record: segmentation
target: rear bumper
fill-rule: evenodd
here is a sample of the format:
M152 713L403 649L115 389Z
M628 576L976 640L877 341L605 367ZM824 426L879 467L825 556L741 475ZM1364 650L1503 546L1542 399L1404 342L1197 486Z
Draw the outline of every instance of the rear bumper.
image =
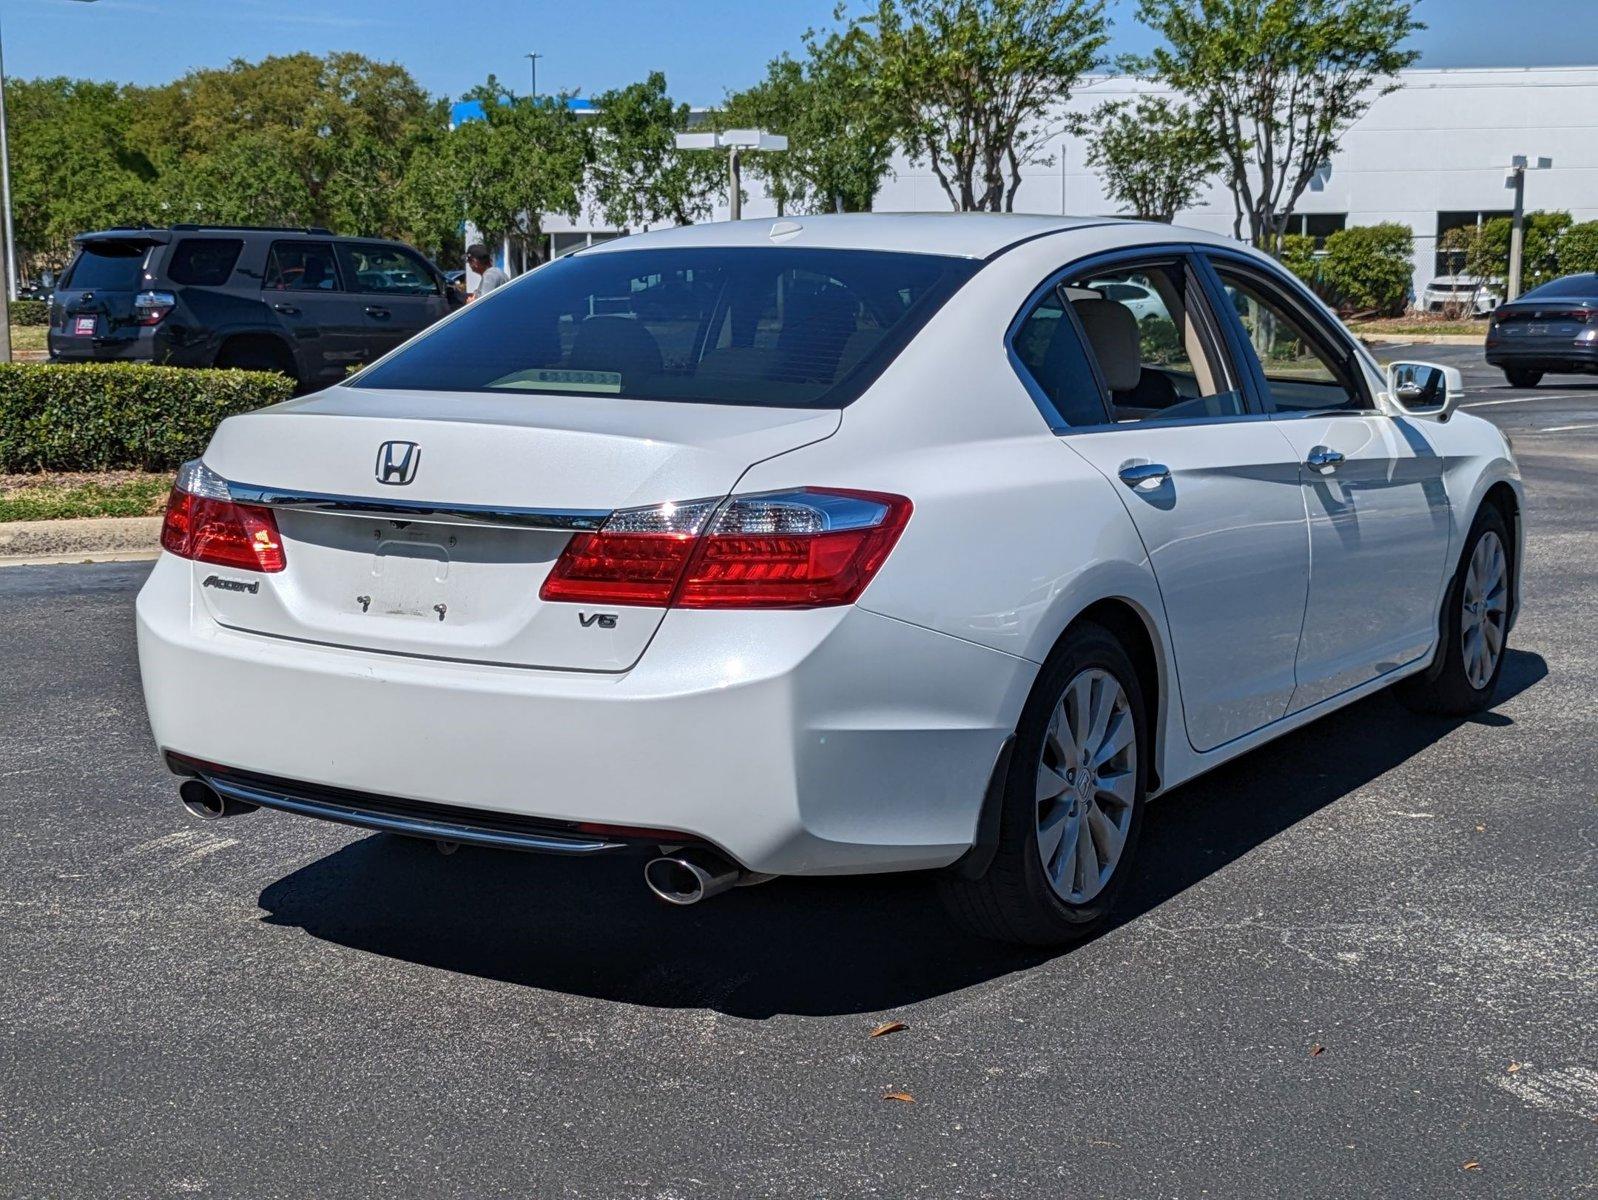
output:
M51 360L63 362L131 362L188 367L210 366L214 358L214 347L208 339L194 340L173 337L167 324L156 327L138 329L132 337L102 338L80 337L51 328L46 338Z
M1492 343L1486 347L1485 356L1489 365L1500 367L1515 367L1557 373L1585 373L1598 372L1598 341L1582 344L1567 340L1561 342L1524 344L1509 342Z
M716 846L749 870L774 874L832 874L929 868L950 864L970 846L992 765L1016 721L1037 667L1024 660L856 608L757 613L671 612L639 665L625 673L562 672L448 663L323 647L231 631L212 623L194 599L188 564L163 556L137 600L137 630L146 701L155 738L163 750L215 765L215 771L297 781L296 791L321 795L332 789L421 807L446 822L453 807L514 821L652 829Z

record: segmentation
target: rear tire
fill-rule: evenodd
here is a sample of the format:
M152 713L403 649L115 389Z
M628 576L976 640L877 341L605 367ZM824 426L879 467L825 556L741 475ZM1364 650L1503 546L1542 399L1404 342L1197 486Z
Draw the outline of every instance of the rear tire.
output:
M1506 368L1504 373L1510 385L1517 388L1531 389L1537 387L1543 377L1544 372L1523 368Z
M1513 602L1513 547L1504 517L1497 509L1487 504L1477 515L1466 540L1461 559L1444 600L1440 623L1442 643L1432 669L1404 680L1394 687L1396 698L1413 711L1430 714L1462 716L1486 710L1493 701L1507 653L1508 617Z
M953 919L971 933L995 940L1039 946L1063 945L1092 935L1105 926L1134 859L1144 811L1149 741L1143 697L1134 665L1119 641L1105 628L1087 621L1071 631L1045 665L1022 713L1002 792L998 842L991 864L980 878L970 880L952 871L939 878L940 893Z

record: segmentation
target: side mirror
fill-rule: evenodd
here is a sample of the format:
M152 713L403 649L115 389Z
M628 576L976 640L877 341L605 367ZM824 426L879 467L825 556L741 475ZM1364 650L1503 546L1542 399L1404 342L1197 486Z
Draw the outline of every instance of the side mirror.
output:
M1458 368L1423 362L1393 362L1386 367L1386 375L1389 395L1406 415L1445 422L1451 417L1463 395L1463 378Z

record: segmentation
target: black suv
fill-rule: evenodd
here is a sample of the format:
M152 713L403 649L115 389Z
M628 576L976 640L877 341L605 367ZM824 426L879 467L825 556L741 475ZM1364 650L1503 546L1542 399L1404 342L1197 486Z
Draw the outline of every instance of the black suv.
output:
M212 366L282 371L309 387L337 382L355 365L373 361L464 302L433 264L412 248L392 241L335 236L329 230L178 225L168 229L121 229L85 234L75 239L76 255L55 290L50 311L49 350L52 361L137 361L179 366Z

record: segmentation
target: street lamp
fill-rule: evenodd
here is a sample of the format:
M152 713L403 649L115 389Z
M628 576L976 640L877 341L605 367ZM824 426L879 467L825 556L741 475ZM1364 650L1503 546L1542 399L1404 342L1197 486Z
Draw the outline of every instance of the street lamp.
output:
M0 362L10 362L11 355L9 303L17 297L18 287L10 181L7 124L4 99L5 79L3 64L3 51L0 51L0 216L3 220L3 234L0 238L0 259L4 260L5 287L0 290ZM91 3L95 0L78 0L78 2Z
M703 133L678 133L674 139L677 149L727 149L729 153L730 216L733 221L741 220L741 156L744 151L784 151L788 149L788 137L756 129L742 129Z
M523 55L530 61L531 87L531 97L535 102L537 99L536 75L537 67L537 62L543 55L536 52L530 52Z
M1514 200L1510 251L1509 272L1506 301L1513 301L1520 295L1522 282L1524 242L1524 199L1525 171L1530 170L1547 170L1552 168L1552 159L1548 157L1539 157L1533 160L1523 155L1512 156L1505 186L1514 190Z

